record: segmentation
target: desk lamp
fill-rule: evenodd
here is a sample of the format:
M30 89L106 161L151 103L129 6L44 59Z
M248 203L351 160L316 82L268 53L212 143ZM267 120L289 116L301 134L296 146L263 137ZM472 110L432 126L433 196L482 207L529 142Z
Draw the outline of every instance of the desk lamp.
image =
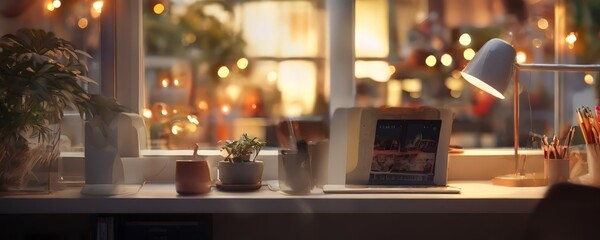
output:
M519 115L518 76L519 70L528 71L546 71L569 72L581 72L600 71L600 65L547 64L520 64L515 62L516 51L510 44L503 40L495 38L486 42L461 73L464 79L473 85L486 92L500 99L504 99L503 94L499 91L505 91L512 75L514 82L514 102L513 107L514 115L514 150L515 172L511 174L496 177L491 181L495 185L518 187L535 186L542 186L547 185L547 180L542 176L534 174L529 174L524 172L525 164L519 164L519 157L518 153L519 143Z

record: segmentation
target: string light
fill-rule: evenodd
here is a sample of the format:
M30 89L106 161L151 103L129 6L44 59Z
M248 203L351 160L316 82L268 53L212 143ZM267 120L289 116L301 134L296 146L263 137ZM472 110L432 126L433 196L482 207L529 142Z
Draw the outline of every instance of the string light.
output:
M152 118L153 114L151 110L146 108L143 110L143 114L142 114L145 118L150 119Z
M60 8L62 4L60 0L54 0L52 3L53 7L56 8Z
M158 3L154 5L153 10L155 14L159 15L163 13L165 9L165 7L162 3Z
M208 105L206 101L199 101L198 105L197 106L199 109L204 111L208 110Z
M222 66L219 68L217 73L220 78L225 78L229 75L230 71L229 70L226 66Z
M468 34L467 33L463 33L459 38L459 43L464 46L466 46L470 45L470 44L472 40L471 41L471 36Z
M426 65L430 67L436 66L434 65L437 63L437 59L433 55L429 55L425 60Z
M586 74L584 77L584 82L589 85L592 85L594 82L594 77L590 74Z
M544 18L540 18L537 22L538 27L543 30L547 29L549 25L548 21Z
M173 135L176 135L181 131L185 129L183 128L181 123L179 122L175 122L177 123L174 123L171 129L171 131Z
M516 54L516 62L518 63L522 63L526 62L527 58L527 57L526 53L522 51L518 51Z
M78 27L82 29L84 29L88 26L88 22L87 18L80 18L78 21Z
M199 121L195 115L188 115L187 117L188 121L196 125L199 125Z
M93 13L94 12L95 12L99 14L102 13L102 8L104 5L104 1L94 1L96 2L92 3L92 9L94 9Z
M569 49L573 49L574 47L574 43L576 42L577 38L576 34L573 32L571 32L565 39L568 44Z
M223 105L221 109L221 110L224 114L228 114L230 111L230 107L227 105Z
M446 53L442 55L441 60L440 60L443 65L445 66L449 66L451 65L453 60L450 54Z
M237 66L238 68L243 70L243 69L247 68L248 64L249 64L248 59L244 58L240 58L237 62Z
M475 55L475 51L473 49L469 48L467 49L465 49L463 53L463 57L467 60L472 60L472 59Z

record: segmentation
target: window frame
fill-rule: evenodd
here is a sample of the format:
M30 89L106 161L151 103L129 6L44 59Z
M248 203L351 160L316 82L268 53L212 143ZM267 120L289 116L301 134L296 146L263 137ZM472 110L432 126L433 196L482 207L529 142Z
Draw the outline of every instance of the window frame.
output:
M143 66L142 18L142 0L130 0L126 1L112 0L104 0L103 10L101 16L101 94L112 97L135 113L140 113L142 108L143 86L144 73Z

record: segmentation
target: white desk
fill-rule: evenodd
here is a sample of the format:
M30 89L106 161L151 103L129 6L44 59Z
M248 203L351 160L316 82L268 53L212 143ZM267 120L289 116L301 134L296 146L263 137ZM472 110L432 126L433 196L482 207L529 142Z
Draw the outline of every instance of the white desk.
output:
M125 213L530 213L546 191L547 187L537 187L517 188L494 186L487 181L455 181L448 184L462 189L460 194L325 194L317 189L311 195L292 196L269 190L266 186L255 192L241 193L222 192L214 189L207 195L183 196L178 195L173 184L146 184L136 194L105 197L81 196L79 188L71 188L48 194L4 196L0 197L0 214L13 213L26 213L43 214L66 213L116 214Z
M525 231L530 214L547 189L546 187L518 188L494 186L488 181L451 181L449 185L462 188L461 194L324 194L317 190L311 195L291 196L272 191L265 187L256 192L244 193L220 192L214 188L208 195L192 196L178 196L173 184L146 184L136 194L105 197L81 196L79 188L71 188L50 194L9 196L0 196L0 222L11 231L0 232L0 238L5 234L9 234L6 239L38 233L42 234L57 233L57 238L68 238L95 234L89 227L89 222L98 221L98 229L105 229L94 216L107 216L115 222L113 226L128 226L122 222L131 216L144 218L149 215L151 220L162 219L158 222L151 222L152 229L174 216L178 223L190 216L204 216L214 239L401 239L520 239ZM40 230L26 226L47 226ZM163 229L169 229L170 224L165 224Z

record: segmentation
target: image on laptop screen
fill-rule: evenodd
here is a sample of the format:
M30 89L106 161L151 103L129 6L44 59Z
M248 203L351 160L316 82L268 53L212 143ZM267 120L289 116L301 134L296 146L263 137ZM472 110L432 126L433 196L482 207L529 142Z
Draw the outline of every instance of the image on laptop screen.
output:
M441 124L442 120L403 120L377 119L370 174L369 175L369 184L376 185L434 185L434 180L436 157L436 153L438 146Z

